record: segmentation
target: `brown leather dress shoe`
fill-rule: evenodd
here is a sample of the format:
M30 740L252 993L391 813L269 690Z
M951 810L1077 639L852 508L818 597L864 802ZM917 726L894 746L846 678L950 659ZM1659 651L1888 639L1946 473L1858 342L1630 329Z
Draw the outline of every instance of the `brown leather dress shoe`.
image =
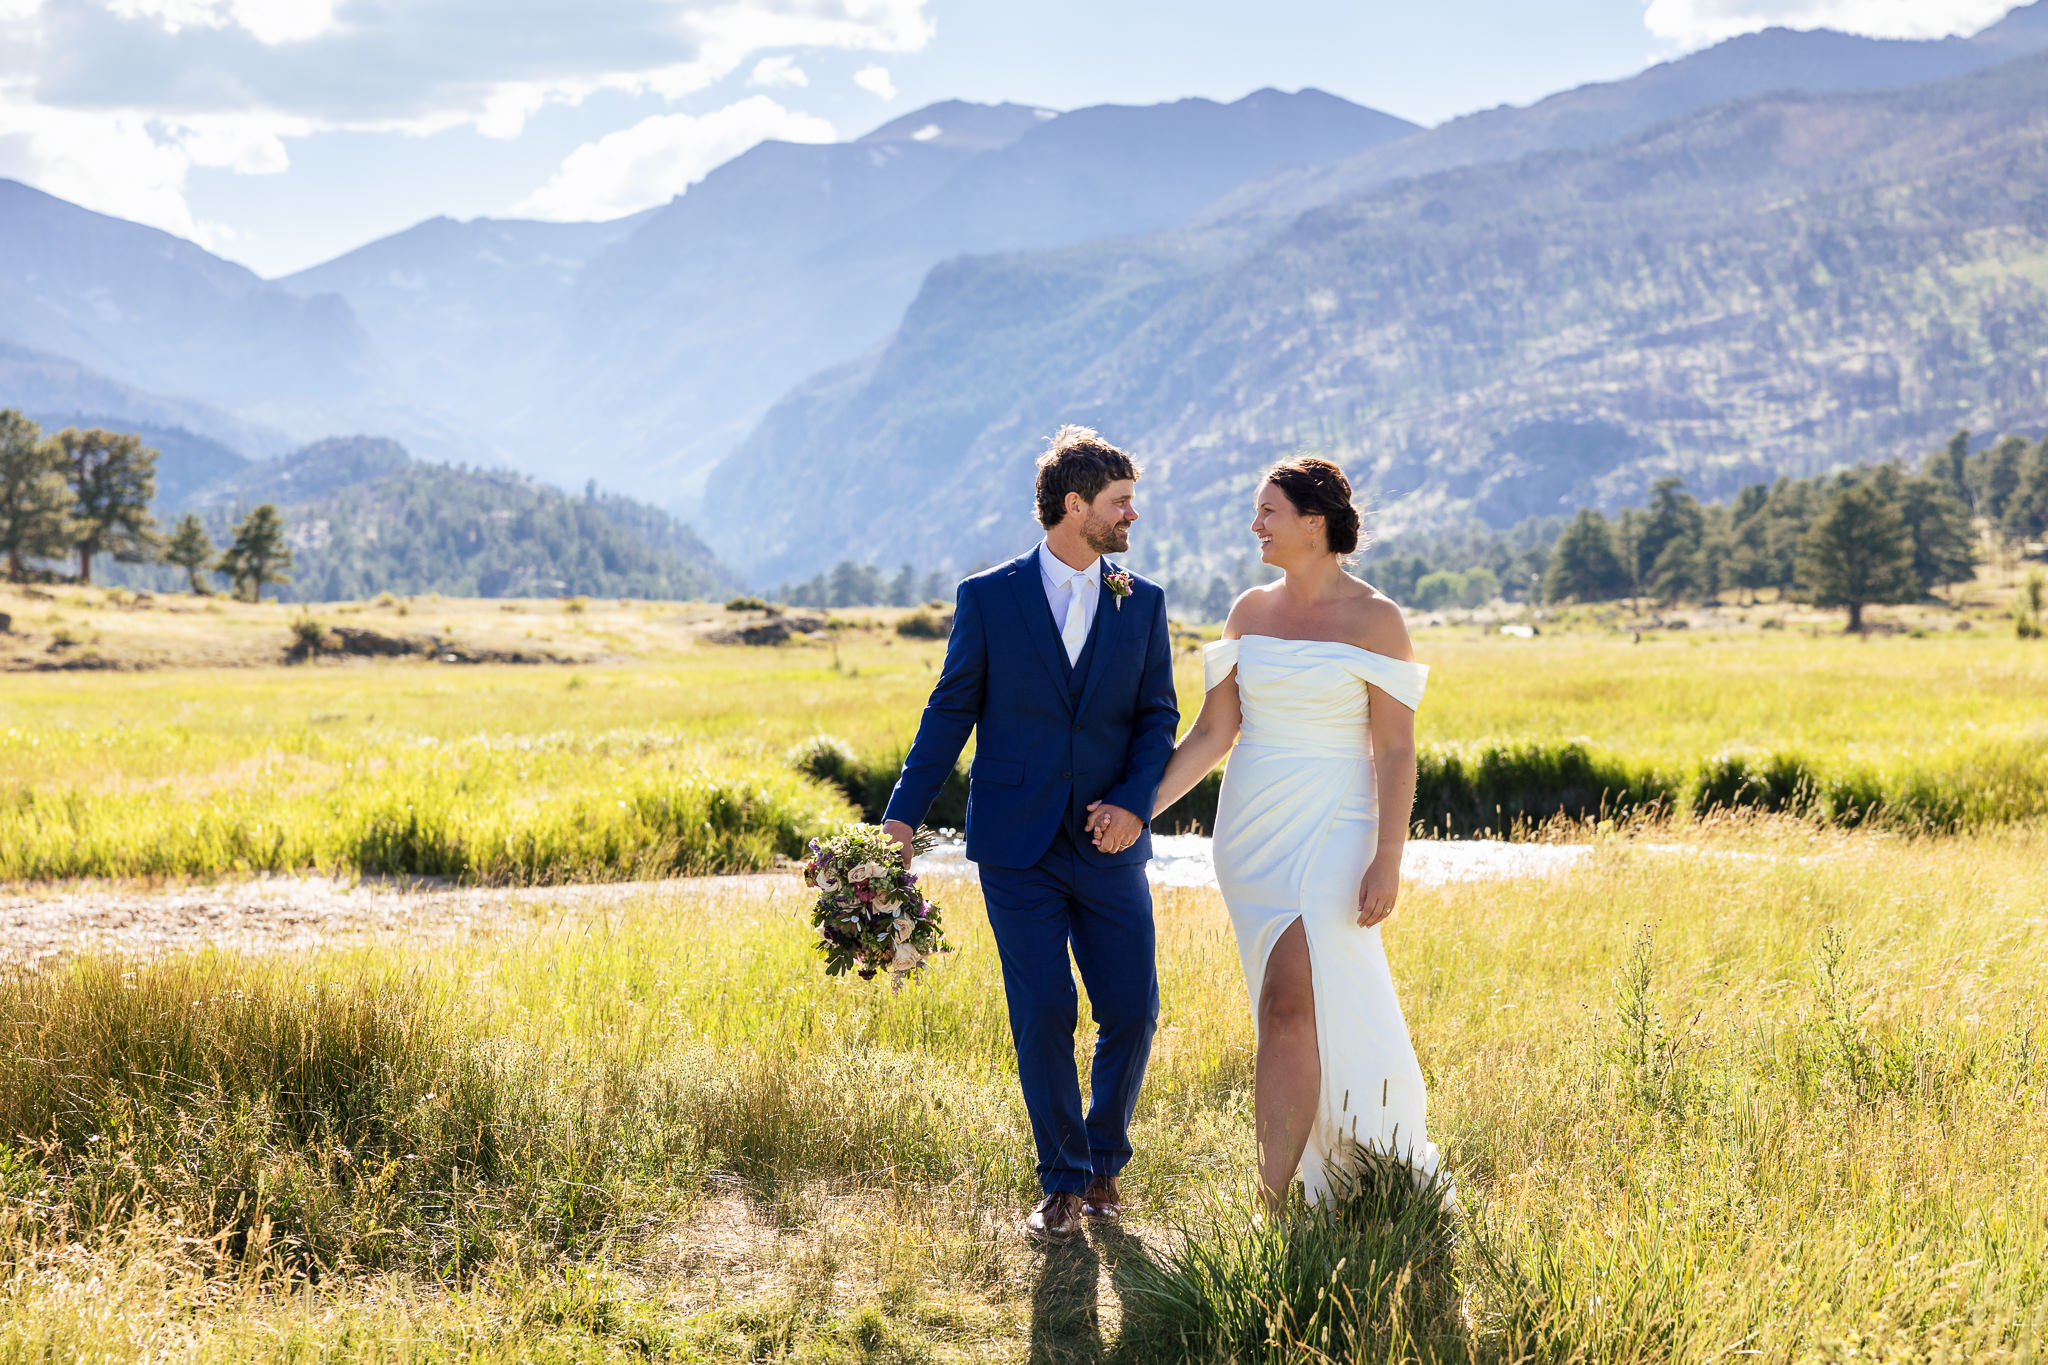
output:
M1083 1198L1083 1213L1088 1218L1112 1221L1120 1220L1122 1207L1119 1185L1115 1177L1097 1174L1093 1178L1086 1194Z
M1064 1240L1078 1235L1082 1229L1082 1197L1071 1192L1056 1192L1047 1195L1025 1221L1026 1232L1031 1236L1051 1240Z

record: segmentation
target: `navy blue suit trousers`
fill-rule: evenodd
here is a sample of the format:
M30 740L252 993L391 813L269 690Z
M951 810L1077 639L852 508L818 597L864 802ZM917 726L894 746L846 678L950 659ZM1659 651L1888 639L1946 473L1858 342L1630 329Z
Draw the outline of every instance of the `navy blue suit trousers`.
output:
M1133 575L1131 595L1120 600L1104 587L1087 645L1077 662L1069 664L1047 604L1035 550L961 583L946 660L884 817L917 827L972 733L976 738L967 815L967 856L980 866L985 901L1001 958L1019 1074L1045 1191L1083 1191L1094 1174L1114 1175L1132 1155L1127 1133L1148 1058L1159 1009L1151 899L1143 868L1151 855L1149 818L1178 724L1163 590ZM1099 800L1123 808L1147 823L1133 847L1112 855L1098 852L1084 830L1088 804ZM1081 975L1098 1028L1085 1115L1072 1055L1079 1005L1069 954Z

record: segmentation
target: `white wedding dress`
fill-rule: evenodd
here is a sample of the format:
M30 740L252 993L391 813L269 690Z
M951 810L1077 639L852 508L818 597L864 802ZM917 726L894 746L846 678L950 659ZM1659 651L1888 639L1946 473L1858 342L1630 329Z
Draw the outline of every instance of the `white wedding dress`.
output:
M1424 1084L1376 927L1363 929L1357 922L1359 883L1377 845L1378 809L1368 729L1368 682L1413 709L1422 699L1429 669L1342 643L1249 635L1204 647L1205 689L1217 686L1236 669L1242 716L1240 737L1228 761L1213 834L1215 870L1236 933L1255 1019L1266 962L1275 944L1296 918L1302 922L1311 963L1322 1082L1319 1110L1299 1169L1310 1201L1319 1202L1348 1190L1356 1146L1405 1161L1421 1179L1436 1176L1439 1154L1426 1133Z

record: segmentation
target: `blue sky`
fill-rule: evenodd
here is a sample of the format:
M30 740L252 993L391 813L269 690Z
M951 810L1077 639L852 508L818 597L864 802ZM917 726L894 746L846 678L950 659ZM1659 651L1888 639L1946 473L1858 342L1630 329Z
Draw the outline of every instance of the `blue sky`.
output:
M0 172L97 209L164 226L271 276L306 266L434 214L601 218L659 203L760 138L845 139L935 99L1012 100L1056 109L1201 96L1229 101L1261 87L1317 87L1422 123L1630 73L1708 42L1775 23L1913 38L1970 32L2000 17L2012 0L1316 0L295 0L0 0Z

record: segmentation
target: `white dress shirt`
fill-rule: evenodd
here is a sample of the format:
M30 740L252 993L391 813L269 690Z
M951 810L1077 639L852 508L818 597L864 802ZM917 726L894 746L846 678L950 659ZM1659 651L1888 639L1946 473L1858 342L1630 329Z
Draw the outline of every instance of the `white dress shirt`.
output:
M1099 604L1102 561L1098 555L1085 570L1076 570L1057 557L1043 540L1038 548L1038 561L1043 585L1056 629L1066 646L1070 664L1077 663ZM1072 610L1081 612L1078 629L1069 629L1069 614Z

